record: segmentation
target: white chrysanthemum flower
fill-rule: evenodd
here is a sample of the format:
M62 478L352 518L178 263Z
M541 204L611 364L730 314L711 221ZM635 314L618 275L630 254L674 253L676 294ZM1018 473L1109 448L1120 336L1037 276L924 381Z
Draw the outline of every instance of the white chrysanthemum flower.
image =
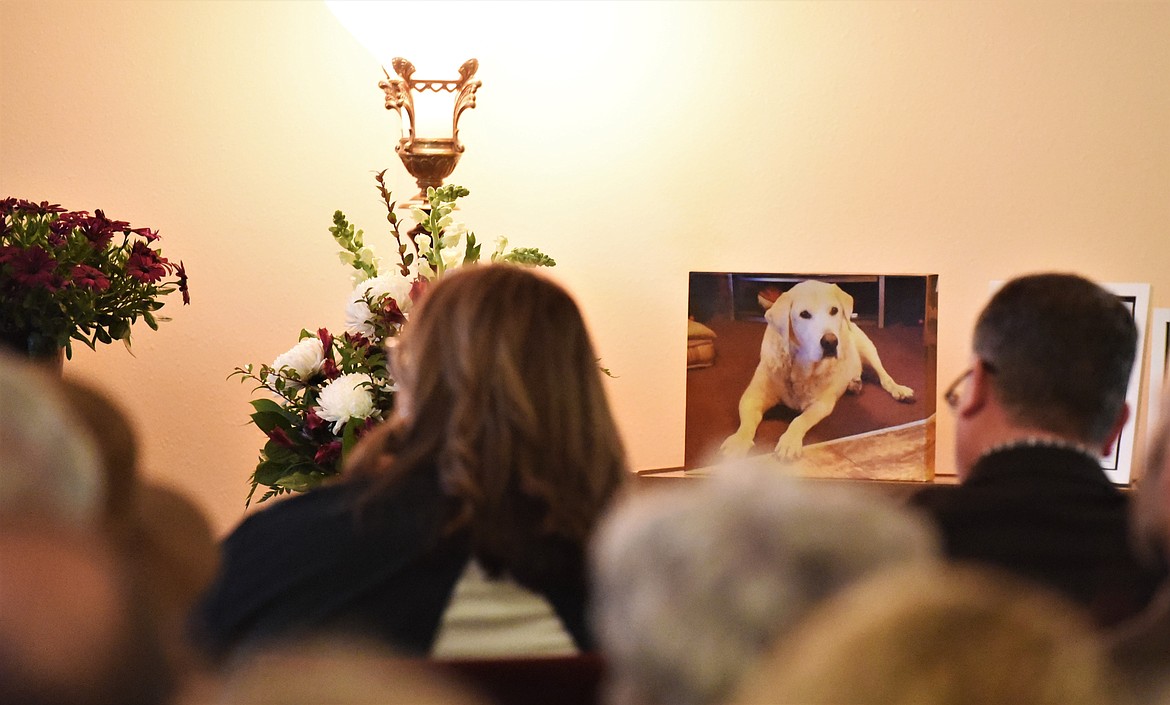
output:
M320 371L324 362L324 353L321 341L316 337L307 337L298 342L293 348L277 357L273 362L271 366L280 376L289 378L287 370L294 370L299 380L305 380ZM290 383L300 387L300 382L290 379Z
M375 333L372 323L373 314L367 303L366 298L376 301L383 296L388 295L396 302L402 314L408 314L411 308L410 293L413 283L395 270L361 282L354 290L346 307L346 330L351 333L359 333L371 339Z
M374 398L370 386L375 382L370 374L362 373L349 373L341 376L327 384L322 390L318 398L317 414L322 420L334 422L332 429L334 434L340 433L343 425L351 419L357 418L361 419L368 418L375 410Z

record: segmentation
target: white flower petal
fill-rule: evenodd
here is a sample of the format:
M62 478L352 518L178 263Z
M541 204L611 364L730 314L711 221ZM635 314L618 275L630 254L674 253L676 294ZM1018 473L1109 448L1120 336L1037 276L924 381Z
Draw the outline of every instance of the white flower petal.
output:
M371 416L375 411L374 399L370 387L375 382L370 374L362 373L349 373L341 376L327 384L322 390L318 399L317 415L324 420L333 422L332 432L338 434L346 422L355 418L363 419Z
M287 372L283 373L280 371L292 369L300 380L304 380L320 371L324 361L324 351L320 340L315 337L307 337L298 342L293 348L277 357L271 365L272 369L282 376L288 377ZM301 383L290 379L288 383L299 387Z

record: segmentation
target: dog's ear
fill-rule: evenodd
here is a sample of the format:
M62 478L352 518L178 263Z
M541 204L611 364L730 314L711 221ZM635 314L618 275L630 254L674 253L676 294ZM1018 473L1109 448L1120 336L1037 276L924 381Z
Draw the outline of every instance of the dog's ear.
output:
M788 290L778 297L765 313L765 317L769 325L773 327L781 336L785 342L788 340L790 331L790 319L793 297Z
M847 322L852 320L854 301L853 297L838 286L834 285L835 293L837 297L840 307L844 313L844 318Z

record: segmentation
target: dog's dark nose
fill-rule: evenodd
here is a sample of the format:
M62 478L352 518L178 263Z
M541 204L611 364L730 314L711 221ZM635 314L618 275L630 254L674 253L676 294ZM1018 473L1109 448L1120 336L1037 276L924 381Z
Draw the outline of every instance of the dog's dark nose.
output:
M837 335L829 333L822 337L820 343L825 357L837 357L838 340Z

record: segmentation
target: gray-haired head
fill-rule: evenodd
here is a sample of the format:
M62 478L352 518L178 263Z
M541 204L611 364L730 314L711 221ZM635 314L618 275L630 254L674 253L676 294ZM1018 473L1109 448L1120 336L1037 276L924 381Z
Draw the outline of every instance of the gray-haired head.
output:
M926 522L882 495L852 488L822 485L785 477L769 469L730 466L705 481L635 495L608 515L597 534L592 553L594 583L592 620L610 667L609 696L613 705L706 705L726 698L756 658L792 628L811 607L861 577L881 568L912 561L929 561L938 555L938 538Z
M37 367L6 354L0 354L0 515L19 513L38 513L72 521L96 520L99 515L102 495L101 461L94 442L70 411L57 385Z

